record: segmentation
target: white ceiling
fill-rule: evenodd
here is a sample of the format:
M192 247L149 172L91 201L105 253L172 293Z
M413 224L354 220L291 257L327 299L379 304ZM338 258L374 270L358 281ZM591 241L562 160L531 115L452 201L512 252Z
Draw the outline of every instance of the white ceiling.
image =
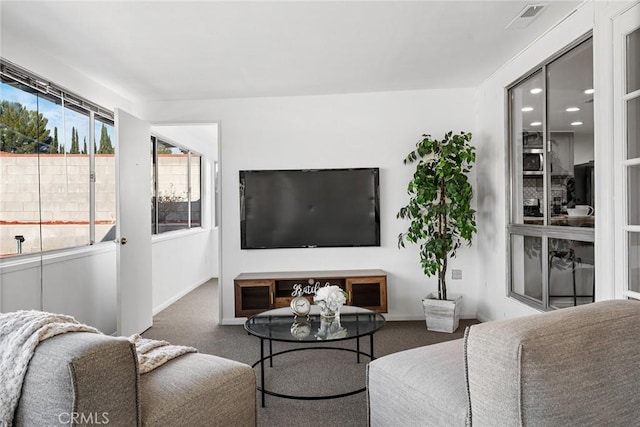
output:
M139 101L305 95L463 87L475 87L582 2L546 0L549 6L527 29L505 29L506 25L527 5L541 3L536 1L342 1L334 2L312 1L258 2L236 1L58 1L0 0L1 32L18 36L36 49L48 52L60 61L133 101Z

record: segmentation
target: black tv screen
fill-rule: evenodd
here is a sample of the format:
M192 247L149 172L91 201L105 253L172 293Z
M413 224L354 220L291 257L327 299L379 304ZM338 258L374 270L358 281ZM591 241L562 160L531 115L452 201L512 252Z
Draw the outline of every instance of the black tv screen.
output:
M241 249L322 247L380 246L379 191L379 168L352 168L348 169L281 170L256 170L240 171Z

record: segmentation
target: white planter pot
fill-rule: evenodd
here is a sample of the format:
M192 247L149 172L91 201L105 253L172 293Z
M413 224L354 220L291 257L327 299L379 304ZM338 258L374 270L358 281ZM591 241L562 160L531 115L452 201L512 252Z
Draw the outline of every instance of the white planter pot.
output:
M448 295L452 299L444 300L437 300L437 294L432 293L422 300L426 321L427 330L431 331L452 333L455 332L459 325L459 318L462 295Z

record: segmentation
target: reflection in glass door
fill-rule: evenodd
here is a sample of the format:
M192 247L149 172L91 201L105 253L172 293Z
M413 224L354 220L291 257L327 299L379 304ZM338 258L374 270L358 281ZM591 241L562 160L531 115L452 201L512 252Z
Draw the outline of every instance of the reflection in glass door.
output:
M543 75L539 70L510 90L511 122L511 140L514 141L512 152L513 176L513 185L512 222L518 224L542 224L544 209L544 164L545 166L543 127L544 108L545 100Z
M544 295L545 291L542 278L543 272L543 265L542 261L543 253L542 247L543 241L540 236L527 236L512 234L510 243L511 249L511 263L510 270L512 286L512 291L534 304L542 306L545 299Z
M593 185L594 171L594 119L593 100L594 96L592 64L593 60L593 44L590 38L546 66L547 80L547 124L548 136L547 153L549 168L549 181L547 207L549 214L549 225L593 228L595 221L595 210Z
M548 278L549 288L549 306L555 308L562 308L595 302L595 268L594 243L574 240L549 238Z

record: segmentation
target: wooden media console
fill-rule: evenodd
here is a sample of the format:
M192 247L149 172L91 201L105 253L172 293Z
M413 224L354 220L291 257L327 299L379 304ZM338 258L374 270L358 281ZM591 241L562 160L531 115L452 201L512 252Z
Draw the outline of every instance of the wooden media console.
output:
M317 288L327 285L337 285L348 293L347 304L365 308L382 313L387 312L387 302L386 273L382 270L375 269L371 270L306 271L294 272L241 273L234 279L235 297L235 317L247 317L271 309L289 306L291 299L299 295L307 297L312 303L314 293Z

